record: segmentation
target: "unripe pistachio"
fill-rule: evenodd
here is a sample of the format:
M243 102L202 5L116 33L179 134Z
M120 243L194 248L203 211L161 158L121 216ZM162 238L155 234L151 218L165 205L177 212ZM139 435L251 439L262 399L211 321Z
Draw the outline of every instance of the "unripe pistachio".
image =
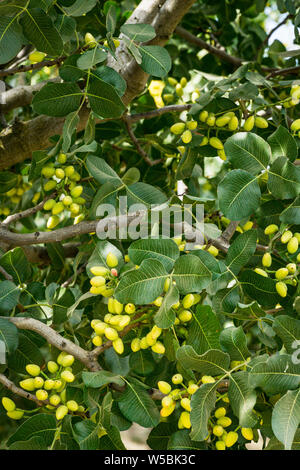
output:
M243 437L246 439L251 441L253 438L253 430L250 428L241 428L241 432Z
M28 364L26 367L26 372L27 370L28 374L34 377L37 377L40 373L41 370L39 366L34 364Z
M190 395L193 395L198 389L199 388L197 384L191 384L189 385L187 390Z
M226 450L226 447L225 442L221 441L216 441L216 450Z
M95 276L89 280L92 286L97 287L101 287L105 285L106 281L104 277L102 276Z
M98 335L97 335L92 338L92 342L96 347L100 347L103 343L102 337Z
M117 266L118 264L118 260L115 254L109 252L106 258L106 263L108 267L113 268Z
M66 154L62 153L60 153L57 158L58 163L63 165L64 164L66 163L67 159L67 158Z
M47 367L49 371L49 372L53 374L57 372L59 368L57 363L53 361L49 361L47 365Z
M73 412L79 411L78 410L78 403L74 400L71 400L67 401L66 405L68 409L69 410Z
M175 403L169 407L168 408L164 407L160 410L160 415L165 418L171 415L175 409L176 404Z
M210 383L215 383L215 379L213 377L204 375L201 380L203 384Z
M195 130L197 127L197 121L191 120L193 121L188 121L186 124L187 128L190 130Z
M223 427L219 425L215 425L213 428L213 434L218 437L221 437L223 435L224 431Z
M44 384L44 379L41 377L35 377L34 380L34 384L36 389L40 389L43 388Z
M217 257L219 253L219 251L215 246L211 245L208 249L207 251L212 255L212 256Z
M115 299L113 300L114 304L114 309L116 314L121 314L123 311L123 304L119 302Z
M124 346L123 342L121 338L117 338L116 340L112 341L112 344L114 349L117 353L121 355L124 351Z
M171 126L170 130L173 134L177 135L181 135L184 131L185 127L185 123L182 123L178 122Z
M161 297L159 297L156 299L155 300L153 303L155 306L159 307L161 306L163 301L163 297L159 296Z
M53 386L54 390L60 391L59 390L63 387L64 383L60 380L55 380L54 383L54 388Z
M49 181L44 184L44 190L47 192L51 191L55 188L57 184L56 181L52 180Z
M62 405L58 407L56 411L56 418L57 420L61 420L67 415L69 410L68 410L67 406L63 405Z
M272 259L271 254L267 252L267 253L264 254L262 259L262 263L264 267L270 267L272 264Z
M276 290L279 295L284 298L287 294L287 285L283 282L277 282L275 288L276 286Z
M35 63L42 62L46 56L46 54L42 52L36 51L35 51L31 53L30 54L28 58L31 63Z
M109 271L106 267L102 266L94 266L90 268L91 273L95 276L107 276L109 272Z
M61 377L65 382L70 383L74 382L75 378L75 377L72 372L66 370L61 373Z
M184 88L187 84L187 80L186 77L182 77L180 81L180 85Z
M177 374L173 375L172 379L172 383L178 385L176 384L181 384L183 381L183 376L180 374Z
M201 122L206 122L206 121L208 117L208 112L205 110L204 110L200 113L199 118Z
M184 131L181 137L183 143L187 144L191 142L192 138L192 134L190 130L185 130L187 131Z
M183 90L181 84L177 83L176 87L175 88L176 93L180 98L183 94Z
M224 115L219 117L216 119L216 126L219 127L224 127L230 122L231 118L231 116L228 116Z
M256 127L261 128L268 128L268 122L265 118L258 116L255 119L255 123Z
M142 337L140 340L140 349L144 349L143 350L148 348L149 346L148 342L146 337Z
M56 227L60 222L60 218L56 215L53 215L55 216L51 216L48 220L47 223L47 227L48 229L52 229Z
M213 127L215 124L216 119L214 114L212 113L210 113L206 121L206 124L211 127Z
M49 379L44 382L44 389L48 391L49 391L53 389L55 384L55 381L51 379Z
M79 214L81 209L79 205L75 203L72 203L70 207L70 210L71 214L76 215L78 215Z
M238 128L239 124L239 121L237 117L235 116L233 116L230 120L228 124L228 129L232 131L234 131Z
M161 342L157 341L151 348L153 352L157 353L158 354L164 354L165 352L165 348L163 344Z
M297 272L297 267L295 263L290 263L286 266L290 274L295 274L296 270Z
M73 198L79 198L81 195L83 191L83 187L81 186L75 186L71 191L70 193Z
M56 203L54 199L50 199L46 201L43 207L43 209L47 211L52 210Z
M97 295L103 294L103 290L105 289L105 286L98 287L92 286L90 289L90 293Z
M133 352L137 352L141 349L140 346L140 342L139 338L134 338L131 343L131 348Z
M214 414L217 419L224 417L226 414L226 409L223 407L218 408L215 412L215 414Z
M299 247L299 242L297 238L298 237L292 237L289 241L287 245L287 251L291 254L293 254L297 252Z
M59 395L52 395L49 399L50 404L54 406L58 406L61 401L61 399Z
M276 279L281 280L285 279L288 275L289 273L287 268L281 268L277 270L275 274Z
M161 335L162 331L162 329L155 325L152 328L151 332L152 336L156 339Z
M2 399L2 404L5 410L9 412L11 412L15 410L16 409L16 405L15 404L10 398L4 397Z
M68 367L72 366L75 360L74 356L69 354L65 356L64 356L62 360L62 366L64 367Z
M300 119L296 119L291 125L291 130L295 132L299 130L300 128Z
M33 392L34 389L35 391L34 380L35 379L25 379L20 382L20 387L21 387L28 392Z
M179 320L184 323L188 322L192 320L192 313L188 310L182 310L178 315Z
M108 340L113 341L117 339L118 337L118 332L114 329L110 327L107 327L104 332L105 335Z
M168 395L171 391L171 385L168 383L164 381L159 381L158 383L158 387L161 392L166 395Z
M22 419L23 415L24 415L24 411L20 410L15 410L13 411L8 411L7 414L8 417L15 420L19 420Z
M63 358L66 356L67 356L68 353L64 351L63 351L58 355L57 360L57 364L62 365Z
M69 196L65 196L63 200L62 201L63 205L66 207L70 206L73 203L73 199Z
M205 135L202 139L201 144L200 142L200 146L206 146L208 143L208 139Z
M55 203L55 204L52 209L52 213L53 215L57 215L61 213L62 211L63 213L64 208L64 204L62 202L59 202Z
M36 393L36 398L41 401L44 401L48 399L48 394L46 390L44 390L40 389L42 390L37 390Z
M218 155L221 160L226 161L227 158L225 153L224 149L218 149L217 152Z
M213 137L209 139L209 144L214 148L221 150L224 148L223 144L220 139L217 138L217 137Z
M182 303L183 307L186 309L190 308L194 303L195 298L193 294L188 294L183 298Z
M55 176L59 179L61 180L64 179L65 175L65 173L63 169L61 168L57 168L55 171Z
M253 116L249 116L246 120L244 124L244 126L243 126L245 131L249 132L253 129L255 122L255 117Z
M65 169L65 176L70 178L70 177L74 175L75 171L75 170L74 166L70 165L71 166L67 166Z
M271 235L277 232L278 230L278 226L275 224L270 224L272 225L268 225L265 229L264 233L267 235Z
M172 77L168 77L168 81L170 85L175 87L177 83L178 83L176 79Z
M231 447L237 442L238 438L238 434L236 432L232 432L232 431L228 433L225 439L225 443L226 447Z
M224 428L228 427L232 424L232 420L228 417L224 416L225 417L222 417L217 420L217 424L223 427Z
M253 226L253 222L252 221L248 221L247 223L246 221L246 225L245 223L242 228L243 228L244 232L245 231L251 230Z
M125 310L126 313L131 315L131 314L135 313L136 308L134 304L130 303L128 303L127 305L126 303Z
M180 420L184 428L189 429L191 428L190 413L186 411L183 411L180 416Z
M281 242L284 244L288 243L292 238L293 237L293 233L290 231L288 230L284 232L281 237Z
M181 406L187 411L190 412L191 410L191 403L189 398L182 398L180 402Z

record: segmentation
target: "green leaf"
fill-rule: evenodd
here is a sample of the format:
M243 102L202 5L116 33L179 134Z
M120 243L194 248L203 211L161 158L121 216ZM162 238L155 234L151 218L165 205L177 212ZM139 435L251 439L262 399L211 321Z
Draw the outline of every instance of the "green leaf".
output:
M124 264L123 256L120 250L116 246L111 243L107 241L103 240L98 242L88 262L87 269L88 274L92 277L91 271L90 273L89 268L96 265L99 266L103 266L107 267L106 262L107 254L112 253L117 257L118 261L117 269L120 270Z
M298 196L281 214L279 218L281 222L285 223L286 224L292 224L299 225L300 223L300 196Z
M280 315L275 318L273 323L272 328L281 339L284 345L286 350L289 354L293 354L299 347L298 341L300 341L300 320L290 317L286 315Z
M63 138L62 151L67 153L71 145L72 141L73 134L76 132L80 119L77 111L74 112L69 114L65 121L63 129Z
M65 15L57 15L57 17L54 23L54 24L58 31L64 41L68 41L72 38L75 33L77 24L75 20L72 18Z
M159 46L140 46L139 51L142 57L141 68L147 73L153 76L161 78L165 77L171 69L172 63L171 58L167 50Z
M253 175L258 175L262 170L266 170L271 158L271 149L267 142L257 134L245 132L241 132L235 134L228 138L224 146L226 155L229 160L235 168L243 169Z
M128 205L139 204L143 204L147 206L154 205L159 205L167 202L167 198L165 194L159 189L151 185L142 182L138 182L131 185L126 188L128 199Z
M120 433L117 427L113 426L112 426L108 429L106 429L107 433L107 434L103 436L100 440L99 445L99 450L126 450L126 449L121 439Z
M105 371L103 370L99 372L85 372L85 370L82 374L82 378L84 383L87 387L94 388L99 388L110 383L114 383L122 387L124 385L124 381L123 380L120 376L113 373L109 371Z
M179 430L171 435L168 445L167 449L170 450L188 450L190 451L195 450L197 451L202 450L206 450L206 444L201 442L200 443L192 440L189 435L189 431L187 430Z
M249 376L248 372L244 371L239 371L241 372L236 372L230 375L230 380L228 392L228 397L230 401L232 409L235 415L239 418L239 422L240 426L247 427L254 427L257 423L258 420L257 415L254 414L253 409L256 403L256 393L253 389L249 388L248 380Z
M294 165L285 157L278 157L272 165L269 171L268 184L268 188L274 197L281 199L290 199L298 196L300 192L300 169Z
M140 376L145 377L151 375L155 369L155 364L153 360L153 356L151 351L149 350L141 350L137 352L130 355L129 362L130 367L132 372Z
M85 52L78 58L77 63L78 68L84 70L90 69L96 65L97 64L106 60L107 56L107 52L98 47L96 47L91 50Z
M293 391L289 391L281 398L276 402L272 415L272 428L275 435L279 441L283 443L286 451L291 449L295 434L300 422L300 389Z
M46 446L50 446L52 442L57 428L56 424L56 420L54 416L50 414L43 414L40 413L36 415L29 418L23 423L19 427L15 433L10 437L7 443L9 447L14 443L20 441L26 441L34 437L37 438L42 438L42 439Z
M19 52L22 46L22 31L20 26L17 21L19 14L12 17L0 17L0 64L5 64L12 60Z
M279 296L276 290L276 283L273 279L264 277L251 270L246 270L242 272L240 279L239 279L244 292L251 298L258 301L261 305L266 306L275 305L279 300Z
M237 275L240 271L249 261L255 252L256 251L257 231L255 230L249 230L239 235L231 245L228 251L225 261L228 269L233 273Z
M247 338L241 326L237 327L230 327L226 328L221 332L220 337L220 342L222 349L230 355L231 360L242 361L246 361L247 358L250 357L250 353L247 347Z
M120 31L134 41L139 42L147 42L154 38L155 38L156 34L154 27L149 24L125 24L121 26Z
M220 208L226 217L233 221L247 218L256 210L259 205L261 194L260 188L257 179L244 170L233 170L226 175L218 186L218 196L220 203Z
M2 319L0 317L0 341L4 342L7 354L13 354L16 350L18 346L19 340L18 334L18 330L15 325L8 320Z
M163 302L155 316L154 319L156 325L164 329L169 328L175 323L176 314L172 307L174 305L179 301L179 293L177 287L172 284L164 297Z
M29 177L29 181L31 181L35 179L40 177L42 168L51 157L45 152L41 151L37 151L32 153L32 160L30 168Z
M283 394L289 390L292 390L298 388L300 384L300 365L294 363L290 355L279 355L277 354L272 356L265 362L261 362L254 366L250 372L249 377L249 385L253 387L262 389L266 394L270 395Z
M184 369L191 369L200 372L204 375L209 375L213 376L222 375L226 374L228 370L230 362L230 358L228 354L223 352L219 350L210 350L205 353L201 355L196 353L192 346L186 345L180 347L177 351L177 359L181 364Z
M116 8L114 4L111 4L106 15L106 27L107 31L113 35L115 31L116 27L117 19L117 13Z
M188 254L180 257L175 263L174 268L173 274L173 278L180 293L185 294L193 292L200 292L207 287L211 280L212 274L206 266L199 257L192 255Z
M3 194L7 192L14 187L16 187L18 178L17 174L7 171L3 171L5 172L0 172L0 194Z
M12 282L10 281L5 280L7 281L0 282L0 312L3 313L11 313L11 312L15 307L18 303L21 290Z
M44 362L44 358L42 354L38 345L34 343L29 334L19 333L19 343L18 347L14 353L8 357L8 367L16 372L22 374L26 373L26 368L25 370L27 364L36 364L41 366Z
M115 183L120 183L120 188L123 183L115 171L102 159L98 157L93 155L89 155L86 161L87 168L90 173L100 184L104 184L108 182Z
M218 313L222 313L224 312L229 313L233 312L238 303L240 299L239 292L239 288L237 285L233 285L232 287L224 289L219 290L213 298L213 309Z
M115 90L119 95L119 96L123 96L126 90L127 86L127 84L123 77L112 68L104 65L100 67L99 67L95 70L91 72L92 76L95 76L99 78L105 82L113 86Z
M89 420L85 420L76 423L73 427L74 437L80 446L80 450L98 450L99 446L98 430L98 426L93 422Z
M142 263L139 268L128 272L122 277L115 291L115 296L119 302L124 303L131 302L138 305L147 304L152 302L162 293L165 280L168 276L168 274L160 261L152 259L145 259Z
M162 263L167 271L169 271L172 269L177 258L179 258L180 252L177 245L173 240L169 239L142 239L134 242L130 245L128 252L131 261L136 265L140 265L143 260L148 258L157 259Z
M90 106L94 113L103 118L117 118L121 116L125 110L125 106L121 100L119 95L116 90L113 86L97 77L98 78L93 77L90 81L87 92L87 95L89 99Z
M121 396L118 400L119 407L123 415L129 420L136 423L145 428L155 427L159 423L160 419L159 411L147 391L141 383L135 379L131 378L130 381L125 380L127 385L124 392L122 392Z
M280 125L273 134L268 137L268 141L271 147L273 159L284 156L288 158L292 162L297 158L298 152L297 145L295 139L291 135L289 131L284 127Z
M150 448L154 450L164 450L168 448L168 444L170 437L173 432L177 430L177 426L172 423L166 422L162 422L151 431L147 439L147 443Z
M5 253L0 259L0 264L6 271L6 272L12 276L14 281L18 284L21 284L29 279L31 275L32 271L31 265L26 257L22 248L18 247Z
M84 15L93 9L97 3L97 0L87 0L81 1L83 0L77 0L69 7L64 7L64 11L70 16L76 17L80 17Z
M75 111L79 108L83 94L77 84L69 83L48 83L35 95L32 103L34 111L40 114L44 114L49 116L62 117L67 115Z
M20 23L23 29L23 33L30 42L34 44L37 49L51 56L57 56L62 54L63 50L63 42L59 33L53 24L51 17L42 10L38 8L24 10L26 11L25 15L21 17Z
M220 323L216 315L213 311L210 306L206 305L198 305L195 312L193 312L193 321L189 324L188 335L186 342L187 345L191 345L198 354L202 354L206 352L211 349L220 349L219 337L221 329Z
M39 437L32 437L31 439L24 441L18 441L13 443L9 448L11 450L31 451L48 450L47 446L42 436L37 436Z
M191 439L195 441L204 441L209 434L208 427L207 425L211 415L212 410L215 408L216 398L216 391L218 382L214 383L203 384L192 396L191 401L191 414L190 416L192 428L190 435Z

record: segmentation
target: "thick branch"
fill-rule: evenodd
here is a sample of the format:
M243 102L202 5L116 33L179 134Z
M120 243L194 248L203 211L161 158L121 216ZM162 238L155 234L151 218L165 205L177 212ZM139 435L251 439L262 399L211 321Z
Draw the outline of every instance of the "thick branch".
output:
M22 330L27 330L35 332L47 340L47 342L62 351L65 351L74 356L78 360L85 365L88 369L92 371L96 371L101 369L98 363L92 355L87 351L62 336L50 327L38 320L32 318L12 317L2 317L11 322L18 328Z

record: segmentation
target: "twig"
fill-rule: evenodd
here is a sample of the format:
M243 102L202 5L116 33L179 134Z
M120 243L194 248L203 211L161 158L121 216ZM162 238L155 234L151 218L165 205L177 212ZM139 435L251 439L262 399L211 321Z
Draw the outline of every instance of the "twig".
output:
M13 279L13 278L10 274L9 275L6 271L1 265L0 268L0 273L4 276L6 280L12 281Z
M268 42L270 38L277 29L278 29L290 19L293 16L290 14L288 14L285 18L272 29L268 34L264 40L260 45L258 48L256 56L256 60L257 58L259 53L261 49L264 49L268 44Z
M298 73L300 70L300 66L293 66L295 67L291 67L283 69L276 69L272 71L267 75L266 79L269 79L279 75L284 75Z
M79 269L62 284L62 287L65 288L69 286L72 283L76 276L77 276L83 272L86 268L87 263L84 263Z
M164 160L163 159L151 160L141 146L138 140L135 135L131 126L130 121L127 117L127 115L124 115L123 118L127 131L130 137L138 152L147 164L151 167L160 163Z
M39 211L43 209L44 205L48 200L56 197L56 193L52 193L52 194L45 197L43 201L36 206L33 207L20 212L9 216L1 223L5 226L12 224L12 223L30 216L35 214Z
M18 387L3 374L0 374L0 383L6 388L15 394L23 398L30 400L34 402L39 406L49 405L49 400L42 401L37 399L36 396Z

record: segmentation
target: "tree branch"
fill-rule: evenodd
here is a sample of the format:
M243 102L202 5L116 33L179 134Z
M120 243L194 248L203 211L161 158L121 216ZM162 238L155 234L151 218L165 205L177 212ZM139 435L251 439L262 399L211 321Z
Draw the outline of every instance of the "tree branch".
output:
M204 40L195 36L186 30L182 27L178 26L175 30L176 34L177 34L184 39L188 41L188 42L208 51L209 52L224 61L232 64L233 66L238 67L244 63L242 59L230 55L225 51L205 42Z
M0 274L2 274L6 280L12 281L13 279L13 277L8 273L7 272L1 265L0 267Z
M149 157L140 144L134 133L134 132L130 123L130 119L127 118L127 115L124 115L123 118L128 134L130 137L138 152L145 162L151 167L156 165L162 162L162 159L152 160Z
M0 374L0 382L2 385L13 393L23 398L30 400L34 402L39 406L43 406L49 404L48 400L44 401L41 401L36 398L36 396L18 387L3 374Z
M50 195L46 196L42 202L35 206L18 213L13 214L7 217L2 223L5 227L13 223L25 218L33 215L43 209L45 203L50 199L55 198L56 194L57 193L53 193Z
M94 356L90 352L85 350L68 339L63 337L58 333L50 327L38 320L32 318L20 317L0 317L11 322L19 329L32 331L37 333L41 336L46 339L48 343L52 345L61 351L65 351L74 356L78 360L86 366L89 370L93 371L97 371L101 370L101 368Z

